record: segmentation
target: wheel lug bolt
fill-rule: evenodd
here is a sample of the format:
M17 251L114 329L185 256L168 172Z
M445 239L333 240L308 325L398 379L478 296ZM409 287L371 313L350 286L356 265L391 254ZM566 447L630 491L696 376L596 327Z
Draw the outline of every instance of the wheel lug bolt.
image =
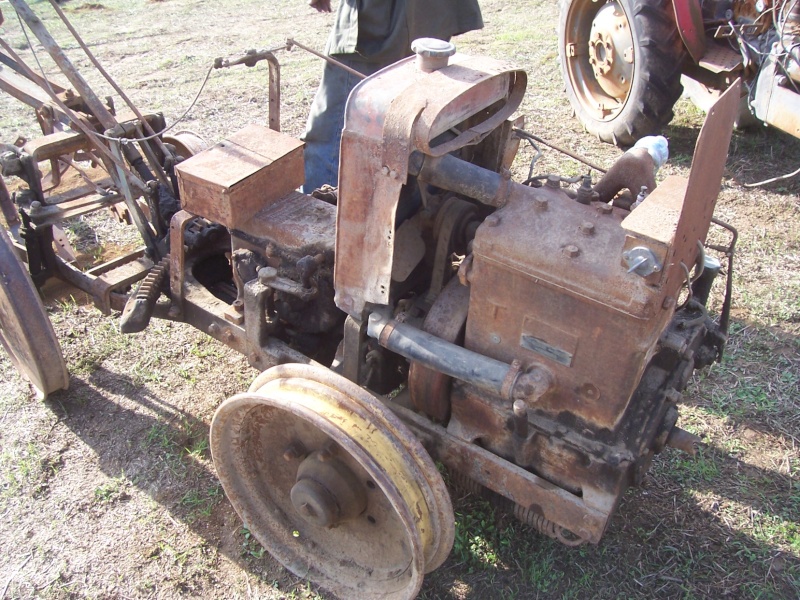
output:
M299 458L305 456L306 452L304 447L298 442L293 442L287 447L283 453L282 457L286 462L290 462Z

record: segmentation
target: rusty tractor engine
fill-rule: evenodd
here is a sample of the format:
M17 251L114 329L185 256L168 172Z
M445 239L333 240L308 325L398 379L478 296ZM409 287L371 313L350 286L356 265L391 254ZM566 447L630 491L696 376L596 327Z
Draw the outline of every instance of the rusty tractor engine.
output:
M422 56L397 63L360 83L350 96L342 142L338 204L296 192L303 179L302 143L265 127L251 126L177 166L183 207L171 224L170 317L188 320L247 355L253 365L266 370L246 392L223 402L212 423L211 448L226 494L255 536L289 569L345 597L414 597L425 574L444 562L453 541L452 507L431 457L450 467L455 479L506 502L517 517L566 544L598 543L625 489L640 482L654 455L669 444L690 451L697 439L677 427L679 394L695 371L720 357L726 337L729 292L717 323L704 307L719 265L703 251L725 163L720 140L729 140L736 96L725 96L703 127L689 180L670 176L632 210L607 201L625 186L638 193L643 176L652 185L653 163L646 151L625 156L593 189L587 176L578 190L568 189L558 175L533 177L524 184L512 182L509 170L521 137L509 119L525 93L526 75L497 61L455 54L445 65ZM187 238L201 235L218 223L227 231L187 247Z

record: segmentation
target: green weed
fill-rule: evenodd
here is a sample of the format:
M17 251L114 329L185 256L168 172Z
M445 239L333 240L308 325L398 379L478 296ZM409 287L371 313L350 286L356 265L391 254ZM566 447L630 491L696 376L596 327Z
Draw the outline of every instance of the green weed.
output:
M201 519L208 518L212 513L214 508L223 497L221 485L214 485L203 491L195 489L190 490L186 492L179 503L190 510L186 520L190 523Z
M106 504L121 500L128 498L126 488L129 483L123 472L117 477L111 479L94 489L94 499L101 503Z
M258 559L264 558L265 550L253 536L249 529L243 526L240 531L240 535L242 535L243 539L240 555L243 557L248 557Z

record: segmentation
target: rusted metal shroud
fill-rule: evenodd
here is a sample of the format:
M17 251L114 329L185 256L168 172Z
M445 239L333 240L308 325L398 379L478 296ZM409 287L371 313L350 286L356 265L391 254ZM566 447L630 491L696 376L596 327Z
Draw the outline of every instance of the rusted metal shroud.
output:
M478 58L457 54L451 58L450 65L432 73L425 73L417 69L413 57L397 63L362 82L354 89L348 100L341 146L339 206L337 220L335 285L337 307L359 319L366 303L388 305L395 243L395 217L402 187L407 183L409 157L415 149L429 155L440 156L481 139L506 120L521 102L526 82L526 74L494 59ZM499 101L505 105L484 121L448 141L437 139L441 134Z

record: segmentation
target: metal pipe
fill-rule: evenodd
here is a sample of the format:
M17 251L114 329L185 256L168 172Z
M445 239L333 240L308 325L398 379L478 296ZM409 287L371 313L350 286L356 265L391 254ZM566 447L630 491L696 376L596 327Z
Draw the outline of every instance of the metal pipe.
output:
M514 126L513 131L518 137L530 139L543 144L557 151L602 173L608 172L602 167L577 154L535 135Z
M696 456L697 448L704 442L701 438L679 427L675 426L671 431L666 441L666 445L680 450L692 456Z
M268 126L275 131L280 131L280 64L273 52L278 50L290 48L288 40L286 45L267 50L249 50L242 56L232 59L219 57L214 60L214 69L226 68L241 64L253 68L260 60L266 60L269 65L269 92L268 103L269 107Z
M378 313L372 313L369 317L367 330L368 336L378 340L380 345L411 360L452 377L475 385L493 394L500 396L503 389L503 384L511 368L509 364L484 356L446 341L423 331L402 323L390 321Z
M510 182L494 171L482 168L448 154L438 157L431 157L415 151L409 159L409 174L418 176L420 180L433 185L474 199L488 205L497 206L502 204L504 199L500 198L504 187Z
M648 192L652 192L656 188L655 173L655 163L647 148L632 148L624 153L614 164L593 188L601 202L611 202L616 195L623 189L628 189L635 199L643 186L647 187Z

